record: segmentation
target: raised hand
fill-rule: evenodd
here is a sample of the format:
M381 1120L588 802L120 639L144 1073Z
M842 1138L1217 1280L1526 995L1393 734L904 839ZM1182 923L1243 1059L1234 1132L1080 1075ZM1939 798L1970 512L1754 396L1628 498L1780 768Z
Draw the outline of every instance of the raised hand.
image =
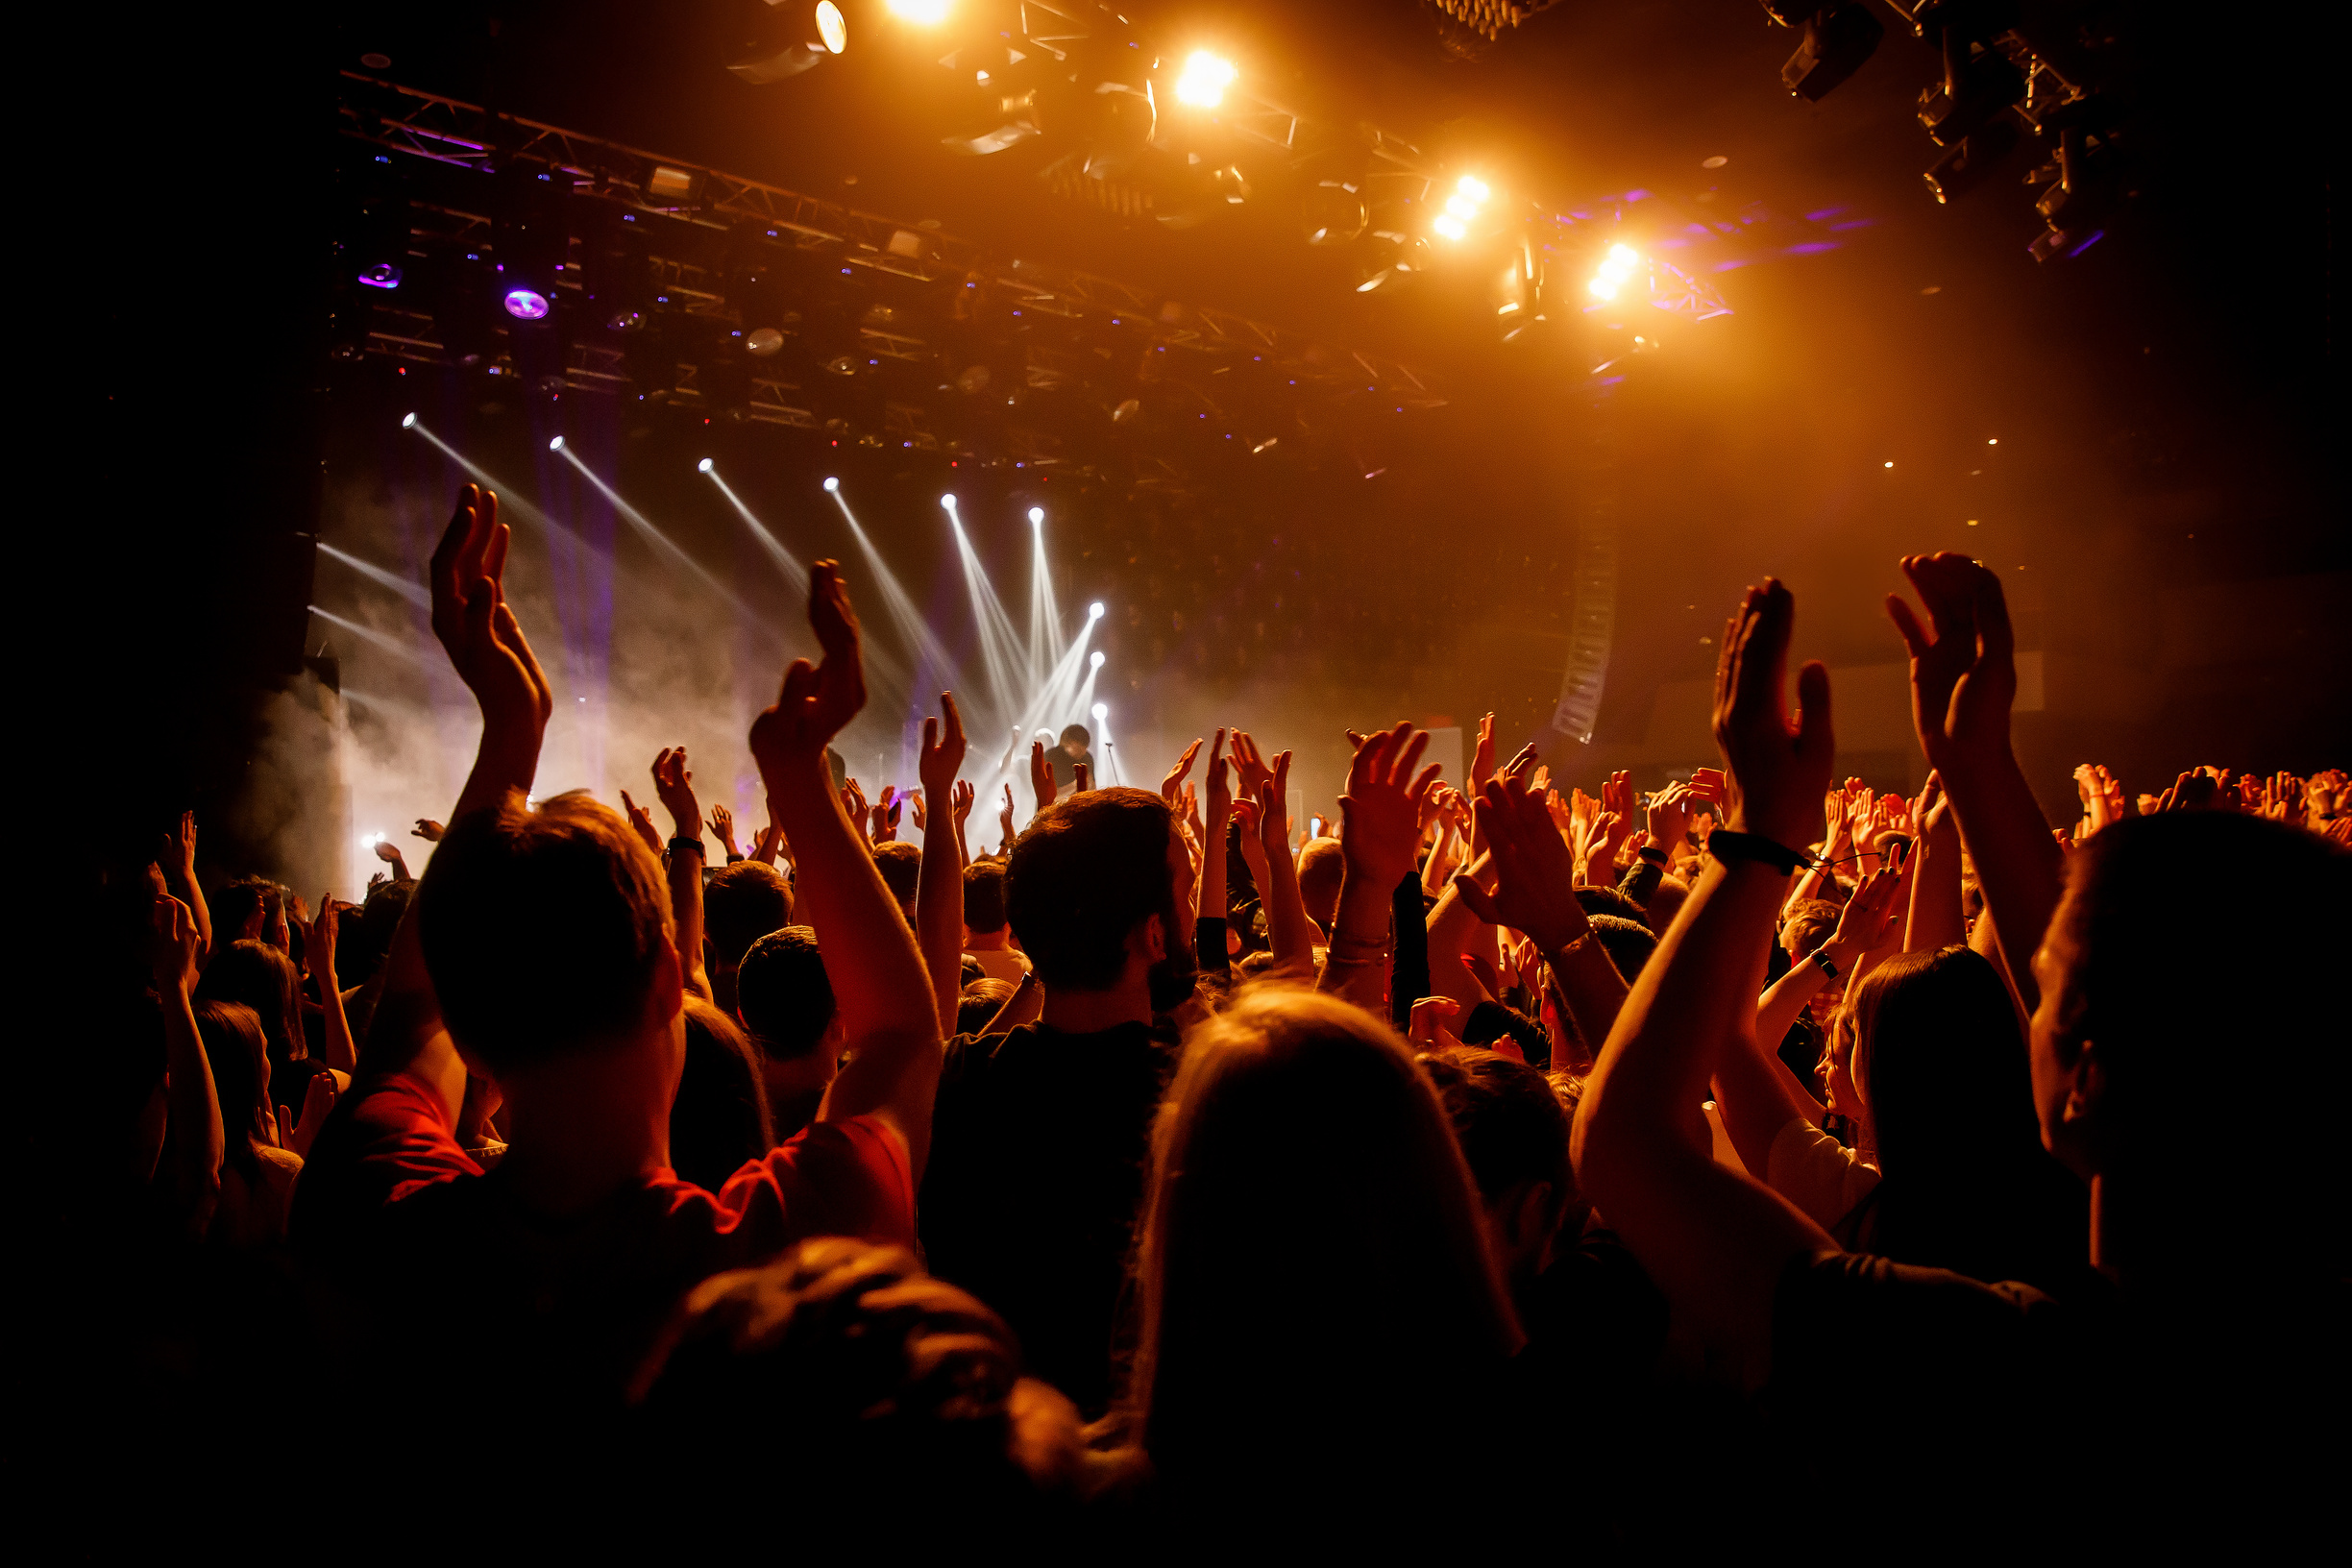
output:
M1041 740L1031 745L1030 774L1035 801L1034 812L1041 813L1053 804L1058 793L1058 788L1051 766L1046 756L1044 745Z
M1253 738L1245 731L1236 728L1231 732L1232 757L1238 775L1237 797L1255 799L1261 793L1273 772L1267 766Z
M783 836L780 824L772 821L756 834L749 859L773 867L782 847Z
M151 969L157 990L167 998L176 993L193 993L202 943L192 910L176 898L164 894L154 899L151 921L154 939L151 950Z
M636 803L625 789L620 792L628 823L657 862L661 859L663 850L662 842L649 811Z
M1436 763L1415 772L1428 745L1427 733L1404 723L1367 737L1356 749L1340 802L1344 825L1341 840L1347 872L1361 875L1376 886L1384 898L1415 869L1420 840L1420 814L1423 803L1436 787L1443 769Z
M868 802L857 779L850 777L845 779L839 796L850 821L861 837L869 836L870 831Z
M1458 876L1454 884L1458 895L1482 921L1524 932L1546 954L1559 953L1589 931L1589 922L1576 894L1575 867L1570 848L1553 827L1544 802L1508 774L1491 779L1474 806L1491 855L1496 886L1490 894L1468 875Z
M686 748L681 746L660 751L652 765L651 772L657 797L673 819L674 837L699 841L702 829L701 812L692 786L693 775L689 769Z
M730 861L743 859L734 835L734 819L730 808L723 802L714 802L709 813L710 826Z
M1180 791L1204 743L1197 738L1188 745L1176 763L1164 777L1160 786L1160 794L1164 802L1174 808L1178 803Z
M284 1105L276 1106L274 1114L280 1146L303 1158L306 1158L337 1097L335 1082L331 1073L320 1072L312 1075L308 1080L299 1119L292 1117Z
M431 625L457 674L476 698L485 723L477 771L460 801L470 808L490 804L504 791L527 791L536 769L538 749L553 707L551 688L503 596L502 572L511 539L509 527L499 520L496 494L470 483L460 488L456 507L430 562Z
M1686 784L1678 781L1672 783L1650 798L1646 812L1647 845L1670 851L1684 842L1693 809L1699 800Z
M959 779L954 783L951 800L951 808L953 821L960 836L976 801L976 789L969 781Z
M1482 717L1477 727L1476 744L1469 771L1470 793L1474 796L1482 792L1485 783L1495 772L1494 714L1488 713Z
M421 818L416 820L411 835L429 843L438 844L445 835L446 828L444 823L430 819Z
M161 835L156 862L180 887L193 884L197 838L197 826L193 811L183 811L174 830Z
M871 844L878 845L894 841L896 825L901 812L901 798L894 786L884 785L879 800L870 809L869 816L869 839Z
M957 790L956 777L966 758L968 742L953 693L943 692L940 698L941 718L924 720L919 755L919 777L931 801L952 800Z
M410 874L405 865L404 856L398 845L387 839L378 839L372 847L377 858L392 867L395 877L404 880L408 879Z
M1002 838L1000 846L1009 849L1015 836L1015 821L1016 809L1011 784L1003 785L1004 798L999 817Z
M809 619L823 656L817 666L796 659L786 671L777 701L755 718L749 735L750 749L764 778L792 766L823 765L823 749L865 705L866 694L859 625L837 562L821 559L810 568Z
M2016 688L2011 624L1997 575L1968 557L1949 551L1903 557L1901 567L1925 607L1930 626L1925 628L1900 595L1888 595L1887 607L1910 655L1915 724L1928 760L1951 778L1952 769L2009 753L2009 717Z
M1462 1043L1455 1030L1465 1011L1459 1002L1448 997L1430 996L1416 999L1411 1006L1408 1028L1408 1041L1419 1051L1437 1053L1461 1049Z
M1903 892L1901 872L1888 866L1866 875L1841 912L1839 921L1828 943L1841 974L1851 975L1858 960L1899 942L1908 902L1898 894Z
M1088 792L1093 788L1090 766L1084 762L1078 762L1073 765L1074 776L1072 790L1072 794Z
M1786 661L1794 616L1794 600L1784 585L1772 578L1748 590L1738 612L1727 622L1716 677L1712 726L1727 762L1726 798L1727 825L1733 831L1758 834L1786 847L1801 850L1808 842L1815 802L1827 792L1834 756L1827 669L1818 661L1807 663L1798 675L1799 720L1792 727L1785 701Z

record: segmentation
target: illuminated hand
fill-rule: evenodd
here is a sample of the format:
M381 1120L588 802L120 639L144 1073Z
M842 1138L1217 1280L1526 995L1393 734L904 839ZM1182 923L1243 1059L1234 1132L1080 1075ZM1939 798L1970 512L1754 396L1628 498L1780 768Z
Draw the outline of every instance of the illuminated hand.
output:
M1015 803L1011 784L1004 785L1004 800L999 816L1003 846L1009 847L1015 836Z
M323 893L317 915L304 926L306 967L323 990L337 989L335 960L341 910L346 907L338 904L330 894Z
M686 749L683 746L659 752L651 769L657 797L673 818L674 837L699 841L702 827L701 813L693 789Z
M508 787L526 788L536 762L538 742L552 712L551 689L502 594L502 572L510 542L510 528L499 520L496 494L470 483L460 488L455 511L430 561L431 625L457 674L476 698L503 760L525 769L525 777L507 780ZM527 739L528 758L521 751Z
M1073 767L1074 776L1072 790L1072 794L1088 792L1093 788L1091 777L1090 766L1084 762L1076 762Z
M1346 866L1383 889L1392 889L1414 871L1420 838L1420 807L1437 786L1443 769L1435 763L1414 772L1428 745L1428 734L1401 722L1391 729L1371 734L1356 748L1340 801L1344 827L1340 840ZM1286 775L1286 752L1281 770Z
M959 779L954 783L951 800L952 817L960 835L976 802L976 789L969 781Z
M2008 753L2010 713L2016 691L2012 627L1998 576L1980 564L1953 551L1903 557L1901 566L1927 610L1930 633L1899 595L1888 595L1887 608L1904 641L1910 658L1915 725L1929 762L1951 778L1954 768L1980 767Z
M162 835L157 859L159 865L185 884L193 881L197 836L196 815L191 811L183 811L175 830Z
M1785 701L1786 656L1794 620L1794 599L1783 585L1769 577L1761 587L1751 587L1726 628L1718 664L1712 723L1727 765L1726 802L1727 826L1801 850L1809 841L1814 803L1827 792L1834 755L1827 669L1818 661L1807 663L1799 674L1799 722L1792 727Z
M167 996L178 991L193 992L202 940L191 909L176 898L163 894L153 901L151 919L154 940L151 951L152 972L157 989Z
M1046 757L1044 744L1041 741L1031 743L1030 773L1035 800L1034 812L1041 813L1054 803L1058 791L1052 768Z
M1882 868L1865 876L1842 911L1836 927L1827 944L1841 974L1851 974L1853 965L1869 954L1900 941L1908 901L1897 895L1903 891L1901 874L1894 868Z
M1411 1006L1409 1021L1409 1041L1419 1051L1435 1053L1462 1049L1462 1043L1454 1030L1465 1012L1459 1002L1450 998L1433 996L1416 999Z
M859 624L836 561L819 560L810 570L808 618L823 657L817 666L796 658L786 670L776 703L756 716L750 730L749 747L764 779L772 780L793 767L824 766L823 749L863 708L867 698Z
M1525 933L1544 953L1557 953L1589 930L1589 922L1576 894L1575 865L1570 848L1552 825L1546 805L1517 779L1506 773L1491 780L1474 806L1489 848L1497 887L1491 894L1466 875L1456 877L1454 889L1474 915L1490 925L1509 927Z
M1164 777L1160 786L1160 794L1164 802L1173 807L1177 805L1181 789L1204 743L1198 738L1188 745L1176 763Z
M1253 738L1245 731L1236 728L1231 733L1233 760L1238 774L1237 796L1255 799L1271 776L1271 771L1266 765Z
M1494 743L1494 714L1488 713L1482 717L1477 727L1476 744L1469 771L1470 793L1474 796L1482 792L1486 781L1493 776L1495 769Z
M730 861L743 858L734 834L734 819L730 808L723 802L714 802L709 814L710 826Z
M620 794L629 825L658 862L662 856L662 843L649 811L637 805L625 788Z
M446 831L445 824L434 820L420 818L416 821L411 834L425 842L436 844L442 841Z
M279 1145L301 1158L306 1158L337 1097L335 1082L331 1073L320 1071L309 1078L305 1093L304 1104L299 1119L292 1118L284 1105L276 1106L274 1115Z
M400 845L387 839L380 839L373 845L373 851L378 858L393 868L395 876L405 880L409 875Z

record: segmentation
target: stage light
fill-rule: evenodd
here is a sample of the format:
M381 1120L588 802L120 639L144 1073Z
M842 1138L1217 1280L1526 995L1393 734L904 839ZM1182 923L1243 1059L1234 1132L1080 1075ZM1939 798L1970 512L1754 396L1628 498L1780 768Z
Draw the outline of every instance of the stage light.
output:
M1458 181L1457 195L1465 198L1474 204L1482 204L1489 198L1490 190L1486 184L1474 177L1465 175Z
M1028 516L1033 525L1041 525L1044 519L1044 514L1041 507L1033 507L1029 509Z
M1100 649L1090 654L1090 669L1099 669L1106 661L1106 656Z
M1446 239L1458 242L1466 236L1470 221L1476 218L1490 194L1489 185L1475 177L1466 175L1458 180L1455 192L1446 199L1443 212L1433 221L1432 230Z
M1181 102L1197 108L1213 108L1221 104L1224 91L1237 79L1237 71L1233 64L1207 51L1195 51L1188 60L1176 85L1177 96Z
M829 52L838 55L845 51L846 40L846 26L843 13L833 0L820 0L814 9L814 19L821 41Z
M1602 302L1614 300L1623 284L1638 265L1640 257L1630 247L1622 243L1612 244L1588 286L1589 293Z
M939 504L943 508L953 513L957 505L957 498L953 493L942 494Z
M713 459L705 458L699 461L697 466L698 473L707 475L714 472L715 465Z
M894 16L919 26L936 26L945 20L949 10L948 0L886 0L886 9Z
M564 450L565 444L564 438L559 435L551 439L548 445L548 450L551 452L560 452Z
M1782 80L1793 95L1814 103L1845 81L1872 56L1884 35L1883 25L1861 4L1834 0L1802 19L1802 43L1782 68ZM1796 5L1767 4L1767 12L1783 25L1796 25Z
M1990 446L1997 445L1997 438L1989 438L1986 444Z
M1442 214L1434 220L1433 227L1435 232L1449 240L1459 241L1466 234L1466 226L1460 219L1449 213Z
M404 415L401 423L401 428L404 429L413 429L417 423L417 417L415 413L411 412Z
M544 294L527 286L519 286L506 292L503 298L503 306L510 315L520 320L534 321L546 318L550 312L550 302Z
M1090 604L1089 614L1090 619L1100 619L1105 613L1105 607L1099 600Z
M763 358L772 356L781 350L784 340L782 332L774 327L760 327L748 333L745 341L746 351L752 355Z
M840 485L839 478L829 477L823 480L823 489L829 493L838 492Z
M1100 723L1108 720L1108 705L1097 701L1092 707L1090 711L1093 718ZM1099 653L1095 660L1100 661Z

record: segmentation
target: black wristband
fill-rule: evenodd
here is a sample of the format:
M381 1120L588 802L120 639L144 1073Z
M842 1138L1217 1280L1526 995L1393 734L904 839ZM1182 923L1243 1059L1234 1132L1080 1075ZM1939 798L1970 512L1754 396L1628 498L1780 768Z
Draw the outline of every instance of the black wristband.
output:
M1839 971L1834 961L1827 953L1825 945L1815 950L1809 957L1809 961L1819 968L1825 978L1832 980L1838 978Z
M1808 862L1809 856L1763 836L1717 828L1708 836L1707 850L1719 861L1748 860L1774 868L1783 875L1792 874Z
M703 841L698 838L672 837L668 845L674 852L683 848L693 850L696 854L707 858L707 851Z
M1667 868L1671 859L1667 850L1659 846L1645 844L1637 851L1638 858L1661 869Z

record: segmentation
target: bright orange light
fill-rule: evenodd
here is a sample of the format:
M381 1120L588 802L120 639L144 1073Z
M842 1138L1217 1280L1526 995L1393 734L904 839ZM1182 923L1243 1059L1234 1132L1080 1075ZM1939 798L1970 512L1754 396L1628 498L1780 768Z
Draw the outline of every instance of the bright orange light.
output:
M1434 220L1433 227L1437 233L1450 240L1459 241L1466 234L1466 225L1458 218L1450 214L1442 214Z
M1225 89L1237 80L1237 70L1232 63L1207 51L1196 51L1188 59L1176 85L1177 97L1182 103L1200 108L1214 108L1220 104Z
M949 0L886 0L887 11L900 19L923 26L934 26L945 21L949 9Z
M1629 245L1614 243L1588 285L1589 292L1596 298L1603 301L1613 300L1624 283L1639 264L1640 257Z

